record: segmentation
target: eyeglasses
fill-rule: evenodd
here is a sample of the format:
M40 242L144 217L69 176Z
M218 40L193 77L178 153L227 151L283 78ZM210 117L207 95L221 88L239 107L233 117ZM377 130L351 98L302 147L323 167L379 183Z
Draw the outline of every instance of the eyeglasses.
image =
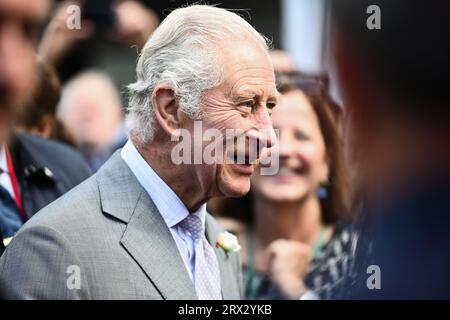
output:
M324 76L314 76L299 74L280 74L276 76L277 80L277 83L280 88L287 85L289 86L293 86L307 93L312 94L328 95L328 78Z
M298 89L302 91L307 94L314 95L320 95L326 99L333 109L340 110L343 108L329 95L329 79L327 75L312 75L304 74L296 72L297 73L286 73L276 74L276 80L279 90L283 90L283 87L293 87Z

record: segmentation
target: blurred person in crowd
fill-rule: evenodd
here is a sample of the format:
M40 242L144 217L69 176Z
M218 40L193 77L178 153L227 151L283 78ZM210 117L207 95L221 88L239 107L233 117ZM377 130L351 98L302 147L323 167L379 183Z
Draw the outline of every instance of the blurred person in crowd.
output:
M279 130L279 172L275 175L254 174L251 191L244 199L228 199L212 200L211 209L217 213L226 227L237 234L242 245L241 255L244 267L245 292L247 299L298 299L307 287L322 298L329 298L341 279L355 238L348 226L349 220L350 188L343 156L342 143L336 127L336 123L324 83L319 77L305 75L298 72L277 75L277 86L281 96L279 102L272 115L273 127Z
M36 87L33 91L33 95L32 100L27 107L22 109L16 124L16 131L27 132L27 133L49 139L57 140L72 146L76 146L74 140L64 125L56 116L56 111L61 95L61 85L58 77L53 67L38 58L37 65L37 75L36 79L37 83Z
M40 27L47 15L51 2L44 0L33 1L13 0L0 0L0 7L0 235L2 242L7 243L15 234L25 221L40 209L89 176L89 172L80 155L75 152L67 146L40 138L26 135L17 135L13 133L17 117L29 102L35 85L34 77L36 70L35 48Z
M299 68L296 64L294 59L288 52L280 50L271 50L270 53L275 72L280 74L284 73L287 74L292 73L299 72ZM339 134L342 135L343 131L343 126L344 108L336 103L334 99L329 99L329 104L333 111L333 115L336 119L337 127ZM329 78L327 74L321 74L320 77L324 87L328 90L329 84Z
M85 40L94 35L95 29L104 27L100 22L107 23L106 19L111 19L111 30L107 30L109 37L115 40L124 42L131 46L135 46L141 49L151 34L159 24L159 19L153 11L137 1L130 0L118 1L113 5L111 1L99 1L97 5L70 0L61 2L57 8L53 17L46 28L41 42L39 48L39 53L47 62L57 66L68 52L79 42ZM80 28L71 29L67 28L67 21L73 13L69 8L75 4L83 10Z
M137 57L137 49L141 49L151 34L160 23L158 15L150 8L138 1L129 0L121 1L104 0L88 1L78 1L64 1L59 4L43 35L39 48L39 53L42 58L57 69L59 75L64 82L83 70L92 68L108 70L115 82L120 86L130 82L134 75L128 69L129 64L135 62ZM68 20L73 22L74 11L70 9L75 5L80 8L81 18L80 28L67 29L66 25Z
M217 196L240 197L249 192L251 175L256 164L248 161L242 164L218 161L219 157L255 153L257 160L266 149L271 148L276 138L271 124L270 115L278 100L273 68L266 40L241 17L224 9L203 5L195 5L175 10L169 14L144 46L136 67L137 81L129 86L130 96L127 119L130 130L130 139L121 151L114 154L94 176L39 213L16 235L0 260L0 295L6 298L83 299L239 299L241 295L239 253L230 251L239 247L215 247L216 241L227 236L214 218L206 212L206 201ZM204 129L218 130L222 137L215 142L224 150L209 163L174 163L172 151L179 143L172 138L180 136L180 128L195 140L195 120L200 120ZM68 289L66 269L71 265L79 266L82 278L78 290ZM227 131L232 129L246 136L248 144L228 143ZM203 153L209 144L202 141L195 144ZM249 150L252 141L257 141L258 150Z
M125 144L127 137L123 119L122 104L119 93L111 79L104 73L98 71L88 70L78 75L69 81L64 87L62 97L58 109L58 117L62 122L74 139L75 143L83 155L92 171L95 172L112 154L112 153Z
M350 147L348 151L353 166L357 168L359 202L358 225L360 232L356 253L348 278L336 298L349 299L450 299L450 196L450 154L447 147L450 136L450 97L448 87L450 80L450 45L447 34L450 29L449 6L441 1L365 1L338 1L332 1L332 48L347 109L345 132Z
M275 73L292 73L298 71L298 68L295 62L293 57L288 53L284 51L280 50L271 50L270 53Z

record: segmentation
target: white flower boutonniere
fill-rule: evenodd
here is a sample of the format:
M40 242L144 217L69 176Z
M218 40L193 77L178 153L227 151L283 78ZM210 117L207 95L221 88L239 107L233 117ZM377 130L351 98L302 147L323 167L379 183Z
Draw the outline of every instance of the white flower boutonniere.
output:
M217 248L221 248L227 253L232 252L236 252L240 250L241 246L239 245L237 237L231 233L226 231L221 233L220 233L218 238L215 244Z

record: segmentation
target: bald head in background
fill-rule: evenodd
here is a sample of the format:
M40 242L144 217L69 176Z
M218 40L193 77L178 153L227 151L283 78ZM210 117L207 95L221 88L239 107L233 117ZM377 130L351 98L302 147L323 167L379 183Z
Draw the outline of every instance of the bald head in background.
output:
M122 147L126 140L126 133L123 121L123 114L121 97L112 79L104 72L93 70L88 70L72 78L64 87L60 103L58 107L57 116L63 123L71 135L74 139L75 143L85 158L94 173L109 157L117 148Z
M117 89L110 77L103 72L95 71L86 71L71 79L64 87L62 97L57 111L58 116L63 122L73 136L78 145L97 146L111 143L123 121L121 98Z

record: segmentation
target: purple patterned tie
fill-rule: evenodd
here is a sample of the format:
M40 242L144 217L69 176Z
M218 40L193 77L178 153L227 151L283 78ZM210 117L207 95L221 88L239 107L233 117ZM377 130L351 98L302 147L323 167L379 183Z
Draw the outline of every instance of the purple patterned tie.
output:
M220 273L219 267L216 255L213 248L208 242L206 238L201 219L197 215L191 214L181 222L182 228L189 233L194 242L195 252L195 274L194 276L195 288L197 295L200 300L221 300L222 298L221 294Z

